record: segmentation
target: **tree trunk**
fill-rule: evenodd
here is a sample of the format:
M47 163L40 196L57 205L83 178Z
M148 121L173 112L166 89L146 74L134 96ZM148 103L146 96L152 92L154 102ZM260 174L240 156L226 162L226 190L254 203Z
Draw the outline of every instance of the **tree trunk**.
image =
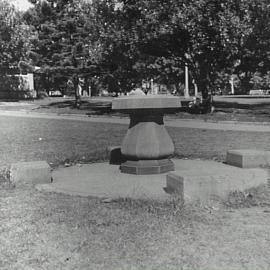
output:
M74 88L75 100L75 108L80 108L81 99L79 91L79 81L78 76L74 76L73 81Z
M199 77L197 82L196 82L198 86L198 90L201 91L202 95L203 100L204 99L207 99L209 95L209 81L207 77L209 77L205 74L204 74Z
M251 91L251 83L250 85L251 73L249 72L245 72L245 76L241 79L240 78L241 82L241 90L245 92L243 93L248 93L249 91L250 89Z
M212 96L213 95L209 94L209 81L206 76L206 78L202 78L197 84L198 84L198 90L201 91L202 95L202 113L208 113L212 111L213 103Z

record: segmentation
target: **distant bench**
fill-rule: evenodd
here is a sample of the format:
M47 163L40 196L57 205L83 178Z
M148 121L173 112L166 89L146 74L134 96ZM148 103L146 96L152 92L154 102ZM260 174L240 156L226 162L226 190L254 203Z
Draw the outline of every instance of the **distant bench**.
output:
M266 90L260 89L258 90L251 90L249 91L249 95L270 95L270 90Z

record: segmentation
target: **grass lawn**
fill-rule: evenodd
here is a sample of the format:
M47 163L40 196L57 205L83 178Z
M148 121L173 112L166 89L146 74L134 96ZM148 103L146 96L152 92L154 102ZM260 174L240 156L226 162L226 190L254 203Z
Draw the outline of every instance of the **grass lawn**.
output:
M167 118L174 118L201 119L207 121L228 121L269 122L270 118L270 97L266 98L256 98L249 96L245 98L241 97L232 97L215 96L214 99L215 112L211 114L200 115L196 114L191 114L184 111L169 115ZM25 101L17 103L5 102L7 103L0 103L0 110L32 110L36 112L45 112L61 114L79 114L99 116L108 116L112 115L123 116L122 114L108 110L108 106L110 106L112 98L104 98L100 97L92 98L83 98L81 108L79 109L74 108L74 98L69 98L56 97L52 98L48 98L41 100L29 101Z
M31 188L13 188L1 178L0 193L0 269L199 269L229 269L270 269L269 245L270 203L269 189L264 186L250 191L250 197L243 194L232 194L226 202L217 201L214 207L197 204L180 207L177 202L165 203L146 201L121 200L110 203L102 203L99 199L38 192ZM13 162L45 159L54 166L64 163L66 159L77 162L107 160L106 146L120 144L128 126L123 125L90 123L74 121L4 117L0 117L1 134L0 149L1 166ZM234 148L246 148L269 149L269 133L223 131L169 128L169 132L175 143L177 156L187 158L202 158L223 160L227 149Z
M0 215L1 219L0 228L0 269L7 269L178 269L269 269L270 264L269 249L270 237L269 233L270 211L269 191L263 187L256 193L259 197L254 196L251 205L245 202L241 208L228 207L221 203L216 207L210 207L199 205L190 205L180 208L176 204L122 200L106 204L95 198L86 198L50 193L40 193L33 189L11 189L6 187L0 190ZM231 206L240 205L237 201L231 199Z
M127 125L98 123L89 123L77 121L63 120L19 118L4 116L0 117L0 133L1 137L0 146L0 159L2 165L7 165L13 162L19 161L46 160L53 166L57 166L64 163L68 159L72 162L89 162L108 159L107 146L120 145L127 129ZM181 128L167 128L175 144L176 152L176 156L183 158L196 158L224 160L225 156L227 150L233 148L242 148L269 149L270 138L268 133L255 132L215 130Z
M270 97L263 97L265 98L248 96L244 97L231 96L227 97L223 96L214 96L215 113L202 115L188 113L184 110L175 114L168 115L167 117L172 118L202 119L208 121L247 121L252 122L256 121L261 122L269 122L270 118ZM113 112L109 112L105 109L102 110L94 109L96 107L110 105L112 98L84 98L80 110L74 108L74 99L65 99L61 98L55 99L52 98L47 100L36 101L38 105L36 111L41 112L47 112L64 113L96 115L104 115L108 116L112 114L119 115L119 113Z

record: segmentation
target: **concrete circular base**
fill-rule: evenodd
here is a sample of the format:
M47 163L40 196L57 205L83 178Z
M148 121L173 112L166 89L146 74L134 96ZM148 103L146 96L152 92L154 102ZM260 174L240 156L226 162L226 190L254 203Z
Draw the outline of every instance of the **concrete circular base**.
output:
M260 168L245 169L227 165L219 162L200 160L189 160L173 159L175 166L175 172L167 174L139 175L120 173L118 165L111 165L107 163L100 163L80 165L64 168L58 168L52 172L53 182L49 184L40 184L36 186L38 190L43 191L66 193L71 195L90 196L113 199L122 198L165 200L169 200L173 198L168 192L171 186L176 189L183 185L184 198L186 203L198 200L202 201L206 201L212 198L212 196L225 197L231 191L239 190L240 191L263 184L267 184L269 175L267 170Z
M121 164L120 169L122 173L141 175L158 174L167 172L172 171L174 171L174 164L171 160L167 159L163 159L161 160L145 160L131 161L129 160Z
M165 192L164 188L166 187L166 174L144 175L125 174L120 172L119 165L111 165L108 163L95 163L93 164L77 165L64 168L59 168L53 171L52 178L53 176L53 182L49 184L36 185L37 189L41 191L65 193L70 195L91 196L102 198L110 198L114 199L123 198L129 198L146 200L150 199L166 201L171 199L171 195Z

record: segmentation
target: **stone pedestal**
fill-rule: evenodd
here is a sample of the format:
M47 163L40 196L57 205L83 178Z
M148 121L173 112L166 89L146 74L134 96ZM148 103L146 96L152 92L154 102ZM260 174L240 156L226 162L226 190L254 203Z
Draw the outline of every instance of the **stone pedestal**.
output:
M124 139L121 146L121 152L126 160L120 167L121 172L133 174L158 174L174 170L174 164L169 158L174 152L174 145L164 125L163 118L164 113L169 110L174 110L178 107L181 107L180 99L173 96L162 96L157 95L153 96L146 96L142 97L134 96L127 98L120 98L113 100L112 109L128 113L130 116L130 126Z
M174 163L169 159L164 159L160 160L143 160L133 161L129 160L121 164L120 168L121 172L125 173L141 175L152 174L158 174L167 172L175 170L174 169Z

